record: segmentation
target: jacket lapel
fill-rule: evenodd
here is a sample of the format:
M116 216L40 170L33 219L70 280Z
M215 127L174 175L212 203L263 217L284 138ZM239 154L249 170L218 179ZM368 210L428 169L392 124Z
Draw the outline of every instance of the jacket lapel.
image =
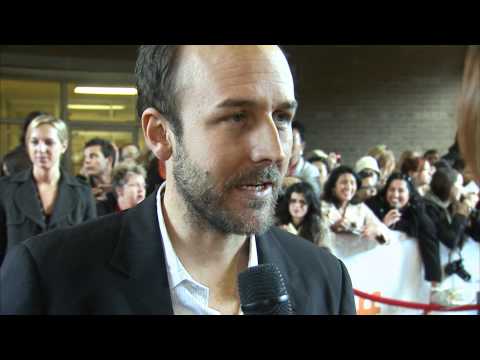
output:
M15 205L21 212L44 230L46 226L41 210L39 202L36 195L36 191L31 173L31 169L18 173L18 174L11 180L20 184L17 188L13 197Z
M156 208L156 191L136 207L131 209L124 214L118 242L111 260L111 265L117 270L130 277L128 296L132 299L137 309L133 309L135 313L150 314L173 315L173 311L165 260L165 254L159 226Z
M264 264L271 263L277 265L284 279L287 290L293 309L296 314L306 313L304 307L308 298L308 295L304 286L302 286L301 279L298 269L294 261L281 245L274 232L271 230L264 234L256 236L259 264Z
M58 223L65 219L68 215L72 213L78 205L80 200L78 194L75 190L75 188L77 185L70 175L69 175L62 170L60 182L59 182L57 199L55 201L55 205L50 222L49 227L54 227Z
M165 260L165 253L159 227L156 205L156 191L135 208L131 209L124 214L118 242L113 254L110 264L117 270L128 276L130 280L128 295L134 298L138 308L134 309L135 313L173 315L173 307L170 292ZM289 255L282 247L274 232L270 231L265 234L256 236L259 264L272 263L277 265L284 279L293 309L298 314L305 313L305 306L308 295L303 285L296 265Z

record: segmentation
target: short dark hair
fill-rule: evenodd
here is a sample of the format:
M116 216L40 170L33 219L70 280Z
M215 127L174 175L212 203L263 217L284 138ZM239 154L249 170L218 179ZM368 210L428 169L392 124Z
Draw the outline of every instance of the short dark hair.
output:
M357 187L357 191L361 187L361 183L357 175L351 167L342 165L333 170L325 184L324 190L322 198L325 202L333 203L336 207L340 207L340 203L334 192L335 187L339 177L345 174L352 174L356 181Z
M305 129L304 125L297 120L294 120L292 123L292 130L294 129L298 130L302 143L306 142L305 141Z
M437 169L433 176L431 181L430 186L432 193L438 197L442 201L447 201L449 200L452 188L457 179L459 174L456 170L449 166L444 166L437 167Z
M103 156L107 158L110 157L112 158L112 167L115 165L116 161L116 152L111 142L107 140L100 138L94 138L85 143L84 148L85 149L92 146L100 146Z
M430 156L439 155L439 151L436 149L431 149L427 150L424 154L423 157L426 158Z
M462 173L465 171L466 163L464 159L459 157L454 160L452 167L459 172Z
M176 71L179 61L180 45L143 45L139 47L135 70L136 84L138 93L137 104L137 113L140 119L144 111L150 107L154 108L168 120L172 127L177 138L181 139L183 130L177 106L176 91Z

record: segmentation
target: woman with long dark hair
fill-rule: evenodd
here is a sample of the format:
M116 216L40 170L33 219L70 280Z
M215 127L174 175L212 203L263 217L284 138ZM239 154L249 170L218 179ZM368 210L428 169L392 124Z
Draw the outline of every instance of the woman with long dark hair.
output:
M425 280L431 283L431 289L430 302L440 304L449 305L450 292L440 290L440 284L442 281L442 271L440 257L439 247L435 225L427 213L425 202L414 186L410 177L404 174L396 172L391 175L388 179L385 188L376 196L366 201L366 203L380 220L387 226L393 230L403 232L408 236L417 240L421 257L424 265L425 275Z
M322 231L320 219L320 204L312 186L305 182L300 182L288 187L284 196L279 204L277 211L278 222L281 228L294 234L304 238L320 246L329 248L324 239L324 232Z

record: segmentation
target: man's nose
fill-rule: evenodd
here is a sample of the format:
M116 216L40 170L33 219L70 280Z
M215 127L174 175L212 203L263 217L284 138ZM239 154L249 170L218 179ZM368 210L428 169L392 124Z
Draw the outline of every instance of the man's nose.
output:
M265 161L275 163L283 162L286 158L282 140L280 138L279 132L270 114L269 116L261 120L255 128L251 137L251 160L256 163Z

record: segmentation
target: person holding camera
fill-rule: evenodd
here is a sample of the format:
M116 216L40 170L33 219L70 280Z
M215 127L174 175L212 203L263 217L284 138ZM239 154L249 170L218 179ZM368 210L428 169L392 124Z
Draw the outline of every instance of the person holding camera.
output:
M471 278L470 274L464 269L461 253L466 237L466 231L469 223L469 219L473 211L475 206L469 197L463 197L462 192L463 178L461 174L446 163L438 163L438 168L432 178L430 189L425 196L427 213L434 223L436 228L436 238L450 250L449 261L444 270L446 276L456 274L465 281L469 281ZM460 257L457 261L451 261L452 256L456 251Z
M424 267L425 275L425 280L431 284L430 302L443 305L450 305L451 292L447 290L441 290L440 285L442 281L442 271L439 248L435 225L426 212L426 208L425 201L418 192L413 183L412 178L403 173L395 172L388 179L385 187L378 195L366 201L366 203L380 220L391 229L397 231L404 233L411 238L415 238L418 242L418 246Z

